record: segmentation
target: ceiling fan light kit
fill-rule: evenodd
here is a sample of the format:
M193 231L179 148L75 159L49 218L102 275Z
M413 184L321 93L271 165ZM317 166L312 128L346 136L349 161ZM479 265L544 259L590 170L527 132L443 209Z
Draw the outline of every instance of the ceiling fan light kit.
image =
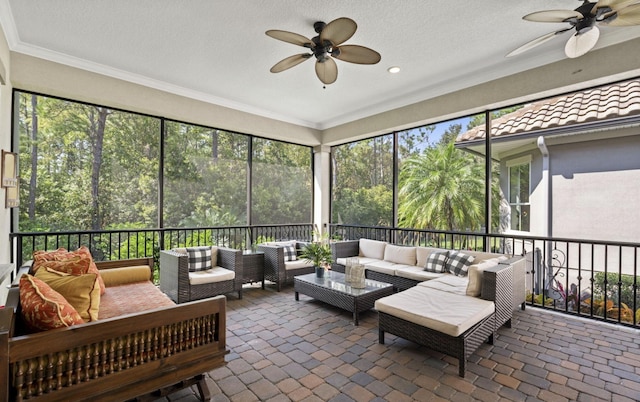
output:
M528 14L523 17L524 20L535 22L562 23L568 23L570 27L551 32L524 44L506 55L507 58L520 54L536 47L568 31L576 30L565 44L565 54L570 58L580 57L595 47L600 35L598 25L611 26L623 26L640 25L640 0L601 0L594 2L583 0L583 4L574 10L552 10L540 11Z
M338 71L335 59L357 64L377 64L381 59L380 54L373 50L363 46L355 45L341 45L351 38L356 31L357 25L354 20L343 17L326 24L321 21L315 22L313 26L315 31L318 35L310 39L295 33L279 30L266 30L266 35L279 40L307 48L312 52L290 56L278 62L269 70L273 73L279 73L297 65L314 56L316 60L315 68L316 75L323 84L328 85L336 82Z

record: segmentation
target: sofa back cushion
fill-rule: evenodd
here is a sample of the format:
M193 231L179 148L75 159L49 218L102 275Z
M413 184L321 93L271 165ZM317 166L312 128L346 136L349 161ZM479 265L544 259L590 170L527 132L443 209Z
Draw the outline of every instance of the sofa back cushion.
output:
M476 264L489 259L498 258L507 259L507 257L501 254L492 253L480 251L464 250L459 250L465 254L470 255L474 257L474 259L473 263Z
M432 252L437 251L443 252L448 251L448 250L440 248L428 247L424 247L418 246L420 247L416 247L416 261L417 259L416 265L420 267L425 268L426 267L426 263L429 256Z
M416 265L416 247L396 246L397 245L386 244L384 251L384 260L395 263L413 266Z
M472 265L468 268L468 284L466 292L467 295L477 297L481 296L482 288L482 279L484 270L496 266L499 262L499 258L491 258Z
M378 259L383 261L384 257L385 249L387 244L386 242L368 239L359 239L359 256Z

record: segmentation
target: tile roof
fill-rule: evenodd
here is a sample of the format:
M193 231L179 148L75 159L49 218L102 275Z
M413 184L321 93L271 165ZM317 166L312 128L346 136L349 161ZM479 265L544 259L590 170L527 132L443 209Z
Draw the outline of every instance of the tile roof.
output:
M629 81L604 86L576 93L561 96L529 104L513 112L494 119L491 132L492 138L529 132L533 131L616 118L640 115L640 81ZM485 126L481 125L458 135L456 143L485 139Z

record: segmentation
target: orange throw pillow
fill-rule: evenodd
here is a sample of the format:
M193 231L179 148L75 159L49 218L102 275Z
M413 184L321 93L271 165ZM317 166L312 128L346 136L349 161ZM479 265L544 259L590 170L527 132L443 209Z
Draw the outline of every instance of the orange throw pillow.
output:
M106 288L104 282L88 248L83 245L75 251L68 251L62 248L52 251L37 251L33 253L33 257L34 261L32 267L32 273L35 274L40 267L44 264L48 267L63 272L75 275L90 273L95 273L100 287L100 295L104 294ZM70 266L54 264L46 264L47 262L60 261L65 261L75 257L83 257L89 260L86 267L84 258L79 262Z
M39 279L27 274L21 277L19 285L20 301L23 318L28 328L33 331L43 331L58 328L67 327L84 322L76 310L61 295Z
M94 273L97 275L97 279L100 287L100 295L104 294L106 289L105 284L98 268L97 267L89 250L86 246L82 245L76 252L82 255L88 256L91 260L88 272L90 273Z
M55 261L55 260L65 256L69 252L64 248L59 248L56 250L50 251L46 251L42 250L34 251L33 256L32 273L35 274L39 268L42 262L49 261Z

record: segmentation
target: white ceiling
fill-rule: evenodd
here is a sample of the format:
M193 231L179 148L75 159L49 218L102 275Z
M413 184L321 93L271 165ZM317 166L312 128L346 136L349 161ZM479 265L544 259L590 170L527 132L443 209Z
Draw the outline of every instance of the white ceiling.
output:
M512 0L473 1L465 0L359 0L290 1L276 0L107 0L97 1L75 0L0 0L0 19L11 50L108 75L212 103L308 127L323 129L563 59L567 33L522 55L508 59L503 56L523 43L566 25L527 22L521 19L524 14L545 9L574 9L582 3L575 0L520 1ZM319 20L329 22L339 17L350 17L358 23L358 30L346 44L358 44L377 50L383 57L377 65L359 65L338 61L338 80L324 89L315 74L312 60L278 74L269 73L270 67L287 56L303 53L306 49L265 36L266 29L281 29L311 37L315 35L312 24ZM597 48L640 37L640 27L614 28L604 26ZM391 66L401 66L401 73L393 75L386 71Z

